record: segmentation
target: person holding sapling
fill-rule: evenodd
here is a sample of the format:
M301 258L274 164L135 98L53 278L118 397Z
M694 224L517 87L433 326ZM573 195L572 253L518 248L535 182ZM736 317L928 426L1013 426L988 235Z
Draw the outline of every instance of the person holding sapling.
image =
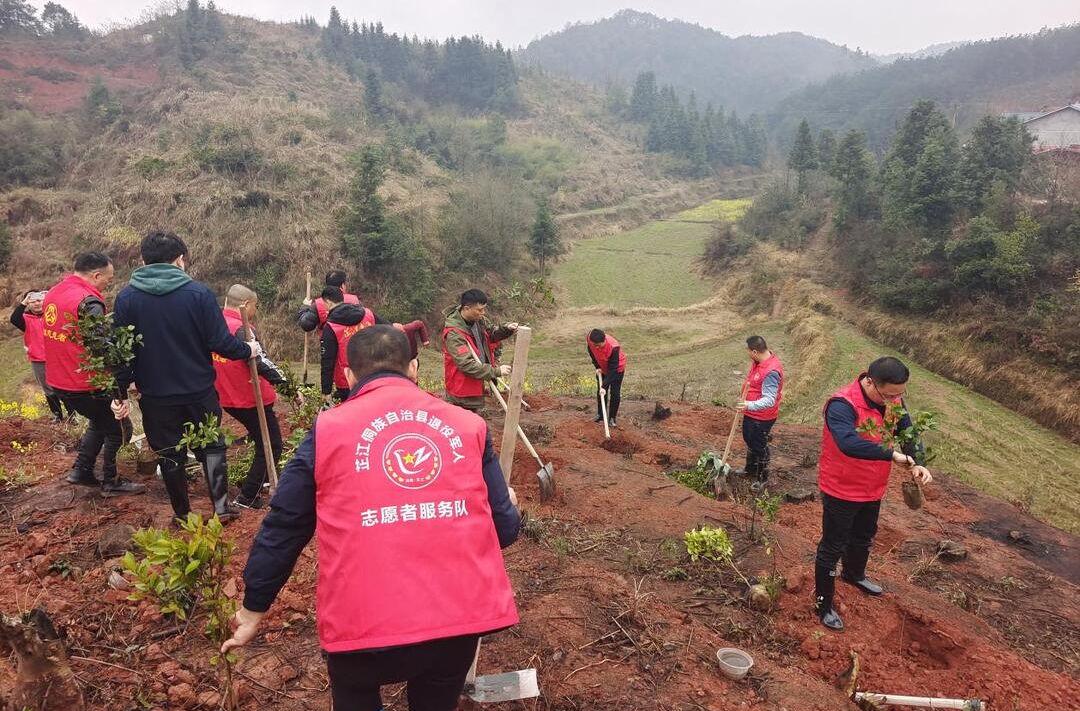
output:
M150 447L157 453L163 479L176 519L183 522L190 511L185 464L191 437L185 437L185 427L203 429L193 453L202 464L215 513L224 521L238 516L240 512L229 503L226 446L220 427L207 427L211 418L221 423L222 412L215 386L216 375L212 358L214 352L229 360L245 360L263 354L256 340L245 343L230 332L214 294L206 285L194 281L185 271L188 246L175 234L154 230L141 241L140 249L144 265L133 271L130 282L119 294L114 307L117 326L133 326L142 339L130 366L120 371L117 378L121 385L120 402L115 403L116 418L127 416L129 405L122 392L134 383L140 396L144 427ZM209 445L203 441L213 434Z
M841 631L845 625L833 606L837 562L843 560L842 579L866 594L878 596L884 592L881 586L868 579L865 574L871 546L876 533L881 501L886 490L893 463L907 467L912 478L920 484L929 484L933 477L923 464L925 448L919 440L902 399L910 374L908 369L899 359L887 356L876 359L855 381L832 395L825 405L821 453L819 461L819 481L823 502L822 536L817 548L815 572L815 607L822 624L832 630Z
M374 711L383 707L379 687L405 681L409 708L418 711L456 710L480 636L513 626L519 621L501 550L516 541L522 523L513 492L506 484L486 423L480 417L421 390L416 384L416 367L405 335L389 325L376 325L357 332L347 343L349 397L338 407L321 412L284 469L269 513L264 517L244 568L244 603L233 619L234 633L221 647L223 655L250 642L313 534L318 537L317 623L320 646L325 652L333 707L345 711Z
M45 380L69 411L78 413L88 419L88 426L80 442L74 465L66 479L70 484L99 487L106 496L144 493L145 486L119 478L116 462L117 453L124 440L126 419L114 417L109 403L116 395L102 380L112 381L111 371L94 371L87 365L95 356L104 363L104 354L88 352L83 343L90 340L106 346L112 335L108 333L81 333L80 324L95 329L111 329L102 292L114 277L114 267L109 257L100 252L88 251L76 255L73 271L47 292L42 303L42 318L44 341ZM93 468L100 452L103 457L102 480L97 479Z

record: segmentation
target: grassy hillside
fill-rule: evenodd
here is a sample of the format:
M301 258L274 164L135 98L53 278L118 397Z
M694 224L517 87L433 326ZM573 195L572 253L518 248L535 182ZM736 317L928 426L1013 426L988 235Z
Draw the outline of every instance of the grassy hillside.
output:
M323 55L319 27L267 23L224 16L224 37L187 69L166 38L177 17L161 16L146 25L76 42L51 39L0 41L0 95L9 102L0 117L57 129L65 165L61 173L0 191L0 209L8 213L14 241L12 258L0 279L0 302L30 285L48 283L68 267L71 253L97 247L116 257L120 286L136 262L138 238L153 227L176 230L193 248L193 275L220 290L236 280L250 283L263 299L265 330L271 349L299 354L299 342L289 323L310 268L318 279L328 268L344 266L365 298L379 308L383 296L407 285L386 285L342 255L339 225L360 147L375 143L385 154L389 171L381 193L389 214L429 251L438 280L434 311L448 295L477 284L489 288L531 275L533 267L523 252L535 198L546 194L557 213L599 209L649 195L656 210L715 191L708 182L667 178L655 157L642 153L634 137L606 117L603 95L578 83L537 72L520 71L517 109L505 116L505 133L494 115L429 104L400 83L383 82L381 115L372 115L361 78ZM482 199L513 215L503 229L511 261L498 271L462 269L447 242L445 207L458 192L473 204ZM86 101L95 77L102 77L109 98L93 107ZM56 83L40 79L31 69L54 66L71 75Z

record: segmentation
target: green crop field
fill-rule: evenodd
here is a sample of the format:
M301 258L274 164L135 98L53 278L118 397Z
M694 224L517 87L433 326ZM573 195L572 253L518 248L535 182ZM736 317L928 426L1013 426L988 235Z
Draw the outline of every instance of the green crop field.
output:
M695 264L712 229L711 222L737 218L749 205L749 200L714 200L702 206L676 215L669 221L657 221L627 232L576 241L571 254L553 271L553 280L560 285L563 298L568 306L608 305L618 308L638 306L678 307L697 303L709 297L713 286L696 274Z

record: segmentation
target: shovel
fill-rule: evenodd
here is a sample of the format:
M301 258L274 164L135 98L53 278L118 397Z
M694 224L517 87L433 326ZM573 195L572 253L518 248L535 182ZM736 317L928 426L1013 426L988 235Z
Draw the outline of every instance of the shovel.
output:
M479 639L473 662L467 675L463 693L477 703L496 703L538 697L539 691L536 673L536 669L532 668L512 672L476 677L476 670L480 649Z
M601 411L603 420L605 439L610 439L610 432L607 402L607 393L602 385L602 378L600 373L597 373L596 376L598 384L599 397L601 405Z
M714 472L712 479L712 483L715 494L718 498L730 489L728 477L731 471L731 467L727 460L730 454L735 433L741 419L742 411L736 411L722 457L719 465ZM749 383L747 381L742 388L740 400L745 400L746 395Z
M257 357L253 354L249 361L250 376L254 392L255 402L266 467L270 479L271 493L276 491L278 483L276 464L273 454L257 367ZM245 340L254 340L254 333L250 325L244 303L239 308L244 332Z
M537 478L539 483L540 501L545 502L553 498L555 493L555 484L553 466L549 463L544 463L520 426L516 424L516 416L511 418L508 406L495 384L488 380L487 385L508 416L506 424L511 432L516 426L516 432L533 458L538 462L540 468L537 472ZM524 348L515 347L515 363L523 363L527 361L528 337L524 341ZM477 363L483 364L481 358L469 343L470 351ZM524 382L524 367L518 372L521 372L521 381ZM512 462L512 449L509 449L509 457ZM518 361L518 356L523 356L523 361ZM504 464L504 473L508 471ZM507 451L505 445L503 451Z

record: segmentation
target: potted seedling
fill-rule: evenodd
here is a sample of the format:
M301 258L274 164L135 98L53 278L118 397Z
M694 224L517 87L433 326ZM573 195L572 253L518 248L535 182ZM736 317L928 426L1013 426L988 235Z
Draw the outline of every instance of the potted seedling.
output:
M71 339L84 350L80 358L79 371L87 374L89 384L94 388L108 393L115 399L120 399L124 396L120 391L115 376L116 370L127 366L134 360L136 347L142 344L142 335L135 333L134 326L117 327L111 313L93 314L87 313L75 319L69 316L70 321L65 327Z
M910 414L911 426L896 431L906 411L902 402L893 402L886 406L883 427L878 425L876 421L869 418L858 424L855 431L876 438L880 436L882 448L910 452L917 465L927 466L935 456L930 447L922 441L922 436L925 432L938 429L937 414L930 412L916 412ZM921 508L925 500L921 486L913 478L902 482L902 493L906 505L913 510Z

